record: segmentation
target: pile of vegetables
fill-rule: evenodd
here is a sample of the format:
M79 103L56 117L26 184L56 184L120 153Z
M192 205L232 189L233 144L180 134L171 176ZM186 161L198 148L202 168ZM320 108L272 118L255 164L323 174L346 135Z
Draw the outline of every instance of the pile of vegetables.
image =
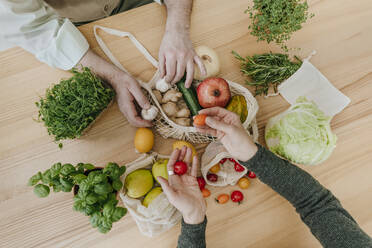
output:
M275 93L277 93L277 88L283 81L287 79L295 73L301 66L302 62L299 58L295 56L295 61L291 61L288 55L284 54L276 53L268 53L250 56L246 56L246 58L241 57L239 54L233 51L234 56L241 62L241 71L243 74L251 79L251 81L246 81L247 85L254 86L255 88L255 95L268 95L270 87L273 87Z
M330 125L330 118L326 116L317 106L314 102L307 101L307 98L299 98L296 103L284 112L270 119L266 127L265 135L266 143L271 151L295 163L307 165L316 165L321 163L327 159L330 156L336 145L336 135L332 133Z
M245 12L248 13L252 23L249 27L252 35L257 37L257 41L265 41L268 43L274 42L279 45L286 51L288 51L288 47L284 43L289 40L293 33L301 29L303 24L310 18L311 18L315 15L308 13L308 5L306 0L253 0L253 6L248 8Z
M46 91L45 97L35 104L39 109L39 119L44 122L49 134L54 136L56 141L64 139L70 139L79 138L83 132L114 99L115 93L113 89L109 87L99 78L91 72L89 68L86 67L79 71L75 69L72 70L73 75L70 79L61 80L60 83L55 85Z
M39 172L31 177L28 184L34 187L34 193L39 197L48 197L51 187L54 192L71 192L74 188L74 201L73 210L81 212L90 217L90 222L93 227L98 229L101 233L106 233L111 230L113 222L120 220L128 211L124 208L117 206L118 202L116 198L116 193L124 186L119 177L127 170L125 166L120 167L115 163L109 163L103 168L97 168L91 164L78 163L77 165L56 163L49 169L43 172Z

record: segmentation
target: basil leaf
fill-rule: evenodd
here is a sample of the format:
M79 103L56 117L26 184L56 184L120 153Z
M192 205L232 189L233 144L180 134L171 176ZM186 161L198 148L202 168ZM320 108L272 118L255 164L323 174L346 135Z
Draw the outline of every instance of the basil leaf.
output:
M126 169L126 166L124 165L120 167L120 176L121 176L125 173Z
M50 169L48 169L42 174L42 178L41 179L44 184L48 184L50 183L52 179Z
M94 176L93 183L96 184L103 182L106 183L107 181L107 176L104 174L97 174Z
M70 174L75 171L75 169L73 165L69 164L64 164L61 169L60 172L62 175L66 176Z
M48 186L41 184L37 184L34 188L34 193L39 197L43 198L48 196L50 192L50 188Z
M102 184L98 184L94 186L94 192L101 195L111 193L113 190L112 186L108 183L104 183Z
M80 184L83 180L87 178L87 176L83 174L77 174L73 176L72 177L75 184Z
M115 180L114 182L113 180L112 187L117 191L118 191L123 187L123 183L119 180Z
M38 173L32 176L29 180L28 184L29 186L33 186L37 184L42 178L42 176L41 172L38 172Z
M95 169L95 166L91 164L87 163L88 164L84 164L83 167L83 168L87 170L91 170Z
M113 212L112 216L111 217L112 222L115 222L119 220L127 213L127 209L122 207L116 207Z
M86 200L87 204L91 205L95 204L98 200L98 198L96 194L92 193L90 193L86 198Z
M60 173L60 171L62 167L61 163L57 163L53 165L52 166L50 170L51 172L51 176L54 177L58 176Z

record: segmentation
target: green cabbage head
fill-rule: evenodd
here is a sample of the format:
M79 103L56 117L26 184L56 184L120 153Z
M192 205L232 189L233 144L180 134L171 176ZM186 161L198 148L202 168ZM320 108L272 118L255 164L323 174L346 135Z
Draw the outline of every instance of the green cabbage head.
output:
M335 147L337 138L335 134L332 133L330 125L330 117L327 117L317 106L314 102L309 102L304 96L297 99L296 104L292 105L288 110L270 119L266 125L265 136L266 143L271 151L278 155L283 157L295 163L306 165L316 165L321 163L327 159L331 154Z

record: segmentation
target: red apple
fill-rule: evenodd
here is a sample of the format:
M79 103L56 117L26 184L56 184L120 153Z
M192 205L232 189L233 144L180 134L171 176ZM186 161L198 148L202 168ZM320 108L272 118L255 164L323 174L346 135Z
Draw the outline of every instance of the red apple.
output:
M229 87L227 81L222 78L214 77L210 77L201 82L197 88L197 93L199 104L204 108L216 107L217 106L221 107L225 107L228 103L230 99L231 95Z

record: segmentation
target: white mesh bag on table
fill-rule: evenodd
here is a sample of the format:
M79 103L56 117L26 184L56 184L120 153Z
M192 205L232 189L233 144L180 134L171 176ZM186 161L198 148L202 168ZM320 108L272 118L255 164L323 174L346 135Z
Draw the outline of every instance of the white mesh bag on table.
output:
M151 104L155 106L160 110L158 115L153 121L153 125L156 131L165 138L173 138L182 140L186 140L192 143L208 143L215 140L213 137L197 132L194 127L188 127L179 125L172 121L164 112L152 91L155 87L156 83L160 78L159 70L157 70L152 79L147 83L140 81L142 80L137 79L144 91ZM95 25L94 28L94 34L99 45L103 51L112 62L114 64L121 69L129 74L121 64L114 56L98 34L97 30L100 29L107 33L121 37L128 37L145 57L154 67L158 68L158 63L136 38L130 33ZM258 110L258 105L256 100L248 89L237 83L227 80L228 84L229 84L232 95L243 95L247 103L248 115L243 125L247 129L252 128L257 130L255 119L255 117Z
M234 159L227 151L224 147L218 140L209 144L206 149L201 159L201 173L205 180L208 185L217 186L235 185L239 179L245 175L249 171L244 167L244 172L239 172L235 171L234 167L234 163L228 160L224 164L219 167L221 168L217 174L218 180L214 182L207 180L207 175L209 170L215 165L225 158L232 158L237 161L237 159ZM258 139L258 132L256 123L253 124L249 134L256 143Z
M126 191L124 187L119 194L124 205L136 223L139 229L142 234L151 237L158 235L166 231L178 223L182 217L181 213L172 205L170 203L164 193L162 193L158 196L146 207L142 205L141 200L132 198L126 195ZM159 158L169 158L168 156L164 156L153 153L149 155L146 154L131 163L127 164L127 170L121 178L123 184L127 175L132 172L138 169L150 169L154 162Z

